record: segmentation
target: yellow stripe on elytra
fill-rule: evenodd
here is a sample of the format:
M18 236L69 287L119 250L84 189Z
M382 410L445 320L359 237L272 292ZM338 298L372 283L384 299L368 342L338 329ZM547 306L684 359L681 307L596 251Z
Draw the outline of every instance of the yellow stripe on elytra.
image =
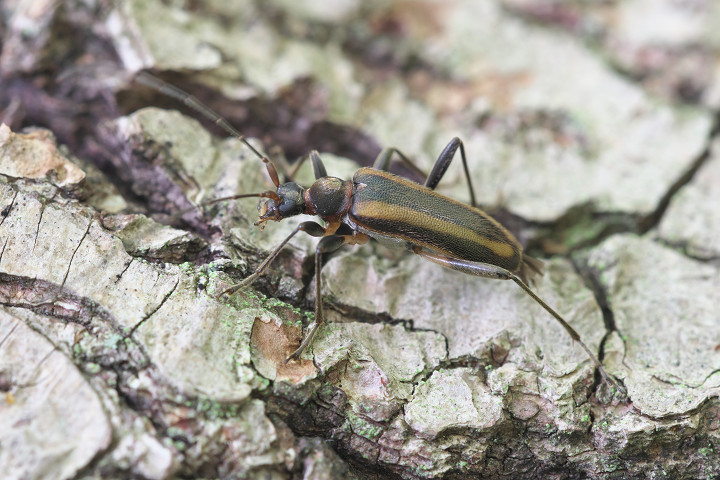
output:
M409 224L414 224L443 235L454 236L467 241L482 245L501 257L510 258L516 253L510 243L491 240L471 229L444 220L424 212L400 205L391 205L378 201L362 201L355 204L356 214L362 216Z

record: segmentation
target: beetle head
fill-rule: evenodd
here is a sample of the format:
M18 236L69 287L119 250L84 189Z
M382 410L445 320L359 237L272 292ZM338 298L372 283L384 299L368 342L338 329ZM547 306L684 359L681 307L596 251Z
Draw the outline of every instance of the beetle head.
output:
M258 209L260 217L256 225L260 225L262 229L268 220L279 221L285 218L304 213L306 208L304 195L305 189L294 182L288 182L283 184L279 185L276 192L266 192L266 197L259 202Z

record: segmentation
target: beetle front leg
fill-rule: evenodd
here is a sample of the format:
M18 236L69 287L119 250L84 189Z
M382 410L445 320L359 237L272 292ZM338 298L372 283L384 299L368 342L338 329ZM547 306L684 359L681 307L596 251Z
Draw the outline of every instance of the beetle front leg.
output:
M285 361L285 363L298 358L302 353L311 343L319 327L325 323L322 296L322 279L321 274L322 266L322 255L333 252L345 245L363 244L368 242L369 238L366 234L356 233L353 235L332 235L324 237L319 241L316 248L315 267L315 323L300 345Z
M322 237L325 233L326 229L317 223L310 221L299 224L261 264L254 273L249 276L239 283L231 286L224 290L220 295L229 295L240 289L250 285L263 273L279 254L284 247L298 232L302 231L314 237Z

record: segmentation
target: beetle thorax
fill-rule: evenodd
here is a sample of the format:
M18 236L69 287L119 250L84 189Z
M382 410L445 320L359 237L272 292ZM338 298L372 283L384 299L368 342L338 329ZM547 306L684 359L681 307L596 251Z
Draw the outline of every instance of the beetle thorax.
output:
M341 217L346 214L350 206L350 201L353 188L353 183L336 177L324 177L315 181L313 185L305 191L305 198L308 214L314 214L326 219L336 219Z

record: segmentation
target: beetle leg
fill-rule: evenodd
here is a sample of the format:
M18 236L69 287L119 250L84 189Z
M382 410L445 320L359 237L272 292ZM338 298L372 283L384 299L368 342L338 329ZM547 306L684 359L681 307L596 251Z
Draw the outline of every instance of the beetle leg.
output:
M227 294L228 295L253 283L267 268L275 259L284 247L298 232L303 231L308 234L315 237L323 236L325 232L325 228L315 222L308 221L300 224L287 236L260 265L253 274L245 278L242 282L233 285L221 292L220 296Z
M624 390L607 374L602 365L595 355L582 340L580 334L558 313L529 288L518 276L503 268L479 262L472 262L428 251L416 245L411 250L416 254L435 263L447 268L480 277L507 280L512 280L519 286L534 300L556 319L563 327L574 341L579 344L593 362L607 384L616 388L624 395Z
M414 244L411 249L414 253L422 257L446 268L459 271L470 275L494 279L508 280L512 278L513 274L506 269L485 263L468 261L453 257L434 253Z
M310 154L301 157L295 164L291 172L287 176L290 181L294 181L294 179L300 169L307 159L310 158L312 162L313 171L315 179L322 178L328 176L326 169L317 151L313 150Z
M323 178L328 176L326 169L317 151L313 150L310 154L310 157L312 161L312 165L315 179Z
M321 294L322 288L322 279L321 274L322 266L322 254L334 252L345 245L363 244L368 242L370 237L361 233L356 233L353 235L332 235L324 237L319 241L316 248L315 267L315 323L300 345L285 361L285 363L298 358L302 353L311 343L319 327L325 323L323 308L323 303Z
M426 180L425 185L430 189L434 190L446 171L454 157L457 150L460 149L461 158L463 163L463 167L469 190L471 203L473 207L477 206L474 190L468 168L464 146L462 140L455 136L447 145L440 154Z
M405 155L400 150L390 147L382 150L376 159L373 165L373 168L379 170L388 171L393 158L393 154L397 155L397 156L403 164L416 173L421 177L427 177L426 173L418 167Z
M421 176L427 178L424 185L433 190L434 190L445 173L459 148L463 165L464 172L468 185L470 197L470 202L473 207L477 207L476 199L469 171L463 142L458 137L454 137L443 150L438 157L429 175L427 175L420 169L406 156L399 150L395 148L386 148L381 151L373 164L373 168L380 170L388 171L390 165L394 154L408 167Z
M329 236L335 234L335 233L339 228L342 224L342 222L338 220L336 221L327 221L326 224L325 231L323 235L324 236Z

